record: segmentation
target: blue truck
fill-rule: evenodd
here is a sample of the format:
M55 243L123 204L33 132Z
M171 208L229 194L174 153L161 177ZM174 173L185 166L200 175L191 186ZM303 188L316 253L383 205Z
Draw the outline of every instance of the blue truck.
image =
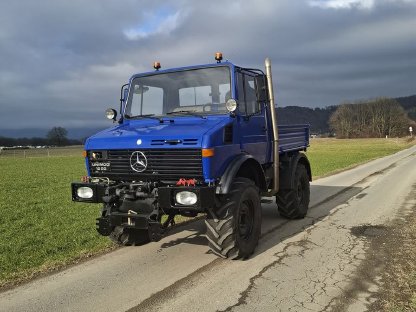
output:
M97 231L121 245L140 245L160 239L175 222L175 215L194 217L201 213L206 213L206 236L210 249L220 257L232 259L245 259L253 253L260 237L262 213L261 197L276 197L276 209L281 216L289 219L304 218L308 209L312 176L309 161L304 153L309 145L309 125L278 125L275 107L270 59L265 59L265 70L240 67L222 59L222 53L215 53L216 63L162 70L159 62L154 63L154 71L133 75L127 84L121 86L120 110L110 109L106 110L106 117L116 123L113 127L98 133L87 139L84 153L88 175L71 185L73 202L102 203L101 215L97 219Z

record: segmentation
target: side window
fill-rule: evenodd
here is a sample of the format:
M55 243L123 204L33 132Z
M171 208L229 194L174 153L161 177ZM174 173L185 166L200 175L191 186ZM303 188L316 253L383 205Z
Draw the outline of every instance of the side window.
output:
M254 77L246 74L238 73L238 96L240 107L240 112L247 114L245 115L250 115L258 113L260 110L260 106L257 100L256 92L255 87L255 81Z
M259 110L256 94L254 81L254 77L253 76L245 75L245 89L246 108L246 112L249 116L250 115L257 113Z
M245 101L244 84L244 76L242 73L238 73L237 80L237 89L238 93L237 96L239 105L239 109L240 113L242 113L246 114L246 105Z

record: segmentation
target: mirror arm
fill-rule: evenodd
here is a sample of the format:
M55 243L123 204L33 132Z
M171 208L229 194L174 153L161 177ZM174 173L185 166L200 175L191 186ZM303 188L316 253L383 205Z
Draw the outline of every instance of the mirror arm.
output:
M126 84L125 84L121 86L120 95L120 108L119 110L120 114L120 118L118 122L121 123L123 122L123 118L122 109L123 103L125 99L123 97L123 91L125 87L129 85L128 83Z

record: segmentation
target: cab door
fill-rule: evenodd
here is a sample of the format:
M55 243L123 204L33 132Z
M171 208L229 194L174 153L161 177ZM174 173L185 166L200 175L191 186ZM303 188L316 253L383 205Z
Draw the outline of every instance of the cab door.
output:
M239 108L239 114L238 119L240 134L240 140L241 150L251 155L262 164L269 162L269 147L267 127L265 117L265 108L263 104L258 101L256 93L256 73L241 69L237 73L237 93Z

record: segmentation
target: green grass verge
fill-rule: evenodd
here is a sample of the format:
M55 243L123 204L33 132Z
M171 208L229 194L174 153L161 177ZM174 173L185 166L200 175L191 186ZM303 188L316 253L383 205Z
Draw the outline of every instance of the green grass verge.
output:
M85 171L83 160L79 157L63 157L60 158L6 159L0 159L0 277L0 286L7 282L29 277L38 272L43 271L47 268L54 268L112 246L106 238L98 236L95 230L95 220L99 211L99 205L72 203L69 184L73 181L78 181Z
M369 161L378 158L394 153L411 146L415 144L415 140L401 139L350 139L346 140L338 139L312 139L307 154L311 164L312 172L314 179L341 171Z
M85 174L84 160L80 157L9 158L0 158L0 287L12 283L29 278L40 272L44 272L76 261L104 250L114 248L113 244L106 238L98 235L95 230L95 220L100 210L100 205L75 203L71 202L70 185L71 181L79 181L80 177ZM308 152L314 176L322 176L374 158L393 153L411 145L403 140L346 140L314 139Z

